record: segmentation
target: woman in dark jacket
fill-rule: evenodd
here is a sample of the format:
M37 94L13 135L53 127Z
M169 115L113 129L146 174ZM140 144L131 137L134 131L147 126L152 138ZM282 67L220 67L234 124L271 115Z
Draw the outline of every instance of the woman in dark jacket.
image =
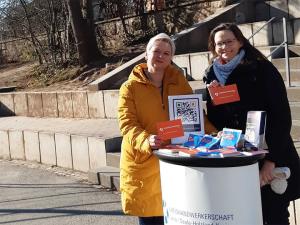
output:
M239 28L234 24L221 24L211 31L209 39L209 49L213 56L212 64L207 70L204 80L208 87L222 85L236 84L240 97L240 101L215 106L208 94L207 109L208 118L218 130L222 130L224 127L245 130L247 115L247 111L267 111L267 119L265 137L269 152L260 164L260 176L263 216L264 224L289 224L289 214L288 210L289 202L300 197L300 166L299 157L294 146L290 134L292 122L290 109L284 82L278 71L257 49L253 47L243 35ZM291 171L287 189L284 194L277 194L271 189L269 183L274 179L272 172L275 167L289 167Z

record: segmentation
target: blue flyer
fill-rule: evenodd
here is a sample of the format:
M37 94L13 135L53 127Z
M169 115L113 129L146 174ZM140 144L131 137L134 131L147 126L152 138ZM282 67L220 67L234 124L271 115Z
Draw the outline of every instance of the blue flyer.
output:
M240 130L227 128L223 128L222 137L221 136L220 146L223 147L237 147L237 145L240 139L242 131Z

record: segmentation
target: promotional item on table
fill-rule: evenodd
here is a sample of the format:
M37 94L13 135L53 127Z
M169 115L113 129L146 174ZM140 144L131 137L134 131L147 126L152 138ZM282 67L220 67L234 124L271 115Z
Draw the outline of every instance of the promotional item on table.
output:
M157 124L157 134L164 140L171 140L171 145L166 145L159 149L159 152L163 153L189 157L210 157L217 158L243 156L251 156L257 154L264 154L269 151L264 150L264 138L266 119L266 112L262 111L248 111L245 134L242 134L242 130L233 129L224 127L217 137L204 133L204 128L203 109L201 105L202 95L196 94L192 95L185 95L169 96L169 107L170 121L163 121ZM232 93L235 88L234 86L230 87L222 87L222 91L228 91L228 93ZM216 91L214 95L219 96L218 91Z

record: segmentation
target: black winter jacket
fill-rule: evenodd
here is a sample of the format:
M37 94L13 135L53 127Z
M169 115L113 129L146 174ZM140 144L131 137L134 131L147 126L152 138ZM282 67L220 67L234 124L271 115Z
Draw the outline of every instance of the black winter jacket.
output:
M207 110L208 118L215 126L218 130L222 130L224 127L245 130L247 116L247 112L255 110L267 112L267 118L265 138L268 146L269 154L266 155L266 159L275 162L276 167L286 166L290 168L291 172L291 176L288 180L288 190L281 196L288 200L293 200L300 197L300 164L299 157L294 146L290 133L292 124L291 115L287 94L283 79L273 64L266 60L245 60L234 69L227 79L226 84L236 84L240 97L240 101L216 106L213 105L207 90ZM211 65L207 70L203 81L208 84L214 80L218 80L215 75Z

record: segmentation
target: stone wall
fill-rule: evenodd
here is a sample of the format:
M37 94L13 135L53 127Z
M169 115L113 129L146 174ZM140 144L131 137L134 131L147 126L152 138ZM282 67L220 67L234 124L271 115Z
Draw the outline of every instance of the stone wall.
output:
M118 95L118 90L116 91L104 90L106 91L75 91L53 92L18 92L0 93L0 117L9 116L45 117L62 118L78 118L93 119L116 118Z
M3 62L28 61L34 59L34 49L32 46L31 42L26 39L14 39L16 40L11 40L2 42L1 45L1 50L2 54L1 55ZM1 59L0 62L1 64Z
M174 34L190 27L194 24L204 19L215 12L216 10L225 6L226 1L222 0L214 0L212 1L202 1L199 3L188 4L176 8L163 10L156 12L145 13L143 16L129 17L125 19L126 28L129 34L126 38L126 36L124 28L120 19L115 19L108 21L103 21L95 24L98 32L101 45L102 48L119 48L127 44L128 41L134 41L140 38L146 37L148 38L159 32L165 32Z
M154 12L145 13L144 16L134 17L129 17L124 20L126 27L130 35L126 36L121 19L115 19L96 23L96 28L99 35L99 42L103 50L104 49L108 49L121 48L130 42L144 37L149 38L159 32L164 32L172 34L175 34L185 29L192 27L193 25L202 21L210 15L214 14L217 10L222 8L235 2L241 2L239 10L235 12L235 22L239 23L244 23L255 22L269 19L272 17L280 18L285 17L288 19L300 18L300 0L294 0L287 1L277 0L270 1L256 0L244 0L240 1L220 0L210 0L197 3L189 4L177 8L162 10L154 13Z

